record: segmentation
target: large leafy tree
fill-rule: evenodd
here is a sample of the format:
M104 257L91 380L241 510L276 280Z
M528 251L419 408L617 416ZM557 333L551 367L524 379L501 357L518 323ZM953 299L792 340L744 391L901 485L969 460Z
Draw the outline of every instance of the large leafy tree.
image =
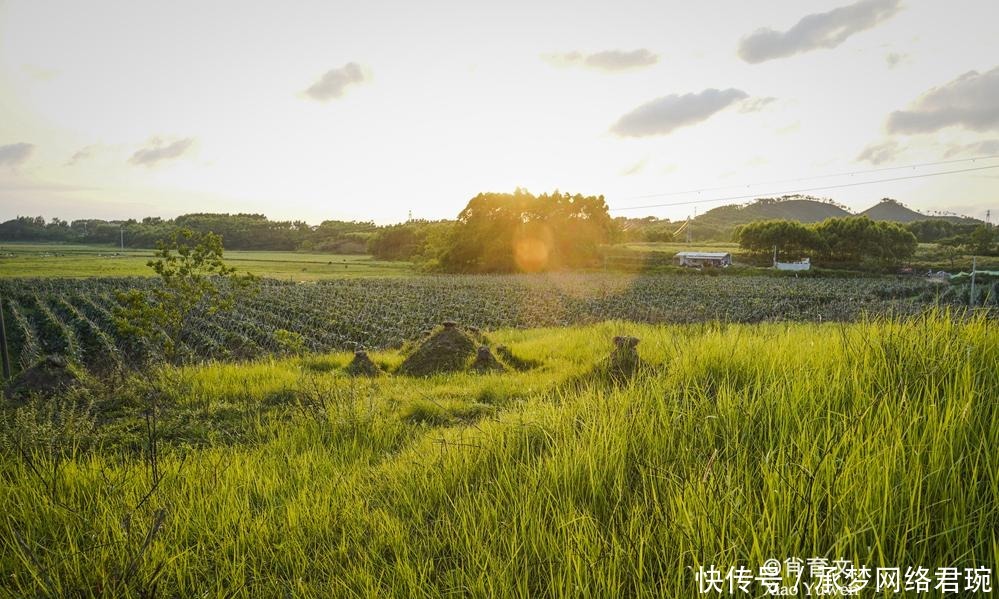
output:
M914 253L918 245L915 235L897 223L872 221L865 216L836 219L828 219L816 225L815 229L820 241L820 254L824 259L832 262L857 263L868 261L885 264L895 263L910 258Z
M965 244L968 251L977 255L994 255L999 248L996 247L999 242L999 230L987 224L982 224L977 227L969 234L967 243Z
M818 236L813 228L799 222L783 220L772 220L755 222L737 227L735 231L735 239L743 249L756 254L769 255L776 246L778 253L778 257L796 259L819 249L820 242Z
M556 192L536 196L518 188L513 194L485 193L472 198L459 215L440 258L441 265L445 270L467 272L496 272L537 271L584 267L596 264L599 258L598 246L613 241L618 227L609 215L603 196L585 196Z

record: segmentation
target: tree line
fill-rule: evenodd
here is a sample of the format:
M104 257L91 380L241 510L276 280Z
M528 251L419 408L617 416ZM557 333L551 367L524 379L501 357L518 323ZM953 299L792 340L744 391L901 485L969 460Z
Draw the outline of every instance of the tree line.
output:
M20 217L0 223L0 241L23 241L123 245L129 248L155 248L158 242L171 236L180 230L188 230L198 233L215 233L222 238L227 250L310 250L349 254L367 254L368 239L378 228L371 222L324 221L316 227L301 221L273 221L260 214L222 214L198 213L184 215L171 219L148 217L141 220L108 221L95 219L81 219L70 222L56 218L48 222L42 217Z
M812 256L827 263L840 264L857 264L868 262L883 264L895 264L906 261L914 255L919 242L925 240L958 247L970 254L995 255L999 250L999 231L985 224L970 227L941 221L918 221L904 225L883 221L873 221L864 216L833 218L812 225L786 220L758 221L737 227L733 237L746 252L760 256L769 256L776 250L777 258L792 260L807 256Z
M128 248L149 248L182 230L219 235L228 250L300 250L339 253L369 253L380 259L412 261L427 270L455 272L499 272L532 271L588 267L600 262L599 247L617 240L618 228L610 217L603 197L555 192L535 196L520 188L511 193L483 193L473 197L453 221L412 220L402 224L378 226L371 222L325 221L316 227L300 221L272 221L259 214L187 214L174 219L148 218L124 221L80 220L69 222L55 218L47 223L43 217L19 217L0 224L0 241L33 241L91 243L118 245L123 239Z
M180 230L218 234L228 250L295 250L366 254L385 260L409 261L428 271L489 273L587 268L601 264L602 246L625 241L671 241L680 223L652 217L640 219L611 218L604 197L555 192L536 195L519 188L512 193L481 193L471 199L454 220L412 220L399 224L378 226L371 222L325 221L316 227L301 221L272 221L259 214L188 214L172 219L150 218L124 221L80 220L69 222L57 219L47 222L41 217L19 217L0 224L0 241L52 241L117 245L122 241L129 248L151 248ZM830 218L812 225L788 220L758 221L736 227L731 236L747 253L761 259L771 254L775 245L782 260L808 256L829 264L898 263L912 258L918 242L931 242L979 255L995 255L999 250L995 227L928 219L903 225L860 217ZM694 239L703 242L705 233L694 220L689 223Z

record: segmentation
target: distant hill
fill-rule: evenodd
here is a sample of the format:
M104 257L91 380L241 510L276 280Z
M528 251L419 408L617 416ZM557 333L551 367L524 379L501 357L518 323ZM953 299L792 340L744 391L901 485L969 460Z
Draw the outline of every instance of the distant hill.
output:
M927 215L911 209L899 202L889 198L884 198L877 204L859 213L858 216L865 216L875 221L887 221L905 223L922 220L944 220L959 224L980 222L973 218L956 215Z
M785 196L778 198L764 198L746 205L727 205L712 209L694 219L699 224L715 227L726 228L755 221L780 219L809 223L819 222L828 218L852 216L848 210L830 200L823 200L807 196Z
M889 198L882 199L879 203L857 214L853 214L845 207L830 200L798 195L773 198L763 198L746 205L727 205L712 209L694 219L694 223L702 227L716 230L729 229L737 225L763 220L788 220L806 223L820 222L828 218L838 218L852 216L866 216L875 221L888 221L906 223L921 220L944 220L955 223L964 224L982 222L972 218L956 215L934 215L924 214L908 208L899 202Z

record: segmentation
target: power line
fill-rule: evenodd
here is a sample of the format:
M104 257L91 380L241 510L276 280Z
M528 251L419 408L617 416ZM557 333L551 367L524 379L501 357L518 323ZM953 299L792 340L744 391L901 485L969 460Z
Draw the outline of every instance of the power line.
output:
M692 200L678 202L613 208L608 209L612 211L633 210L698 204L705 203L746 199L751 199L766 196L775 196L815 191L844 188L873 184L921 178L999 168L999 164L994 165L928 173L865 181L807 188L802 188L751 194Z
M847 176L851 176L912 168L917 168L992 159L999 158L999 154L995 155L981 156L976 157L932 162L916 163L892 167L887 167L854 171L848 171L816 176L792 178L753 183L694 189L689 190L632 196L622 199L626 200L673 196L746 187L803 181L815 180Z

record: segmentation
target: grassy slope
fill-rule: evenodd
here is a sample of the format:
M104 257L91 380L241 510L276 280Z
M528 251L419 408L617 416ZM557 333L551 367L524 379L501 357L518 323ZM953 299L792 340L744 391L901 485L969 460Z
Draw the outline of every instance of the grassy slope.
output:
M167 596L506 596L695 596L690 567L702 564L759 566L767 557L845 557L874 566L996 566L999 523L999 422L994 405L999 383L999 341L992 322L931 319L904 323L647 326L613 323L570 329L493 332L490 337L522 356L546 361L538 371L500 375L352 381L340 374L346 355L193 368L171 375L181 381L159 427L165 439L158 467L166 478L140 509L132 509L149 488L148 468L141 459L143 421L137 417L97 427L52 425L44 410L5 411L0 493L0 570L14 594L88 595L102 589L117 596L136 596L154 580ZM616 388L586 376L620 333L640 336L639 354L656 367L625 388ZM57 467L44 439L52 437L80 449ZM15 440L30 449L39 477L11 447ZM141 548L159 512L163 522L146 549ZM400 358L391 352L373 357L391 367Z
M145 263L153 257L153 250L119 249L106 246L81 245L0 243L0 277L39 277L148 276L153 273ZM300 281L345 277L406 275L413 271L409 263L379 261L365 255L341 255L297 252L255 251L226 251L226 261L241 272L247 271L259 276Z

